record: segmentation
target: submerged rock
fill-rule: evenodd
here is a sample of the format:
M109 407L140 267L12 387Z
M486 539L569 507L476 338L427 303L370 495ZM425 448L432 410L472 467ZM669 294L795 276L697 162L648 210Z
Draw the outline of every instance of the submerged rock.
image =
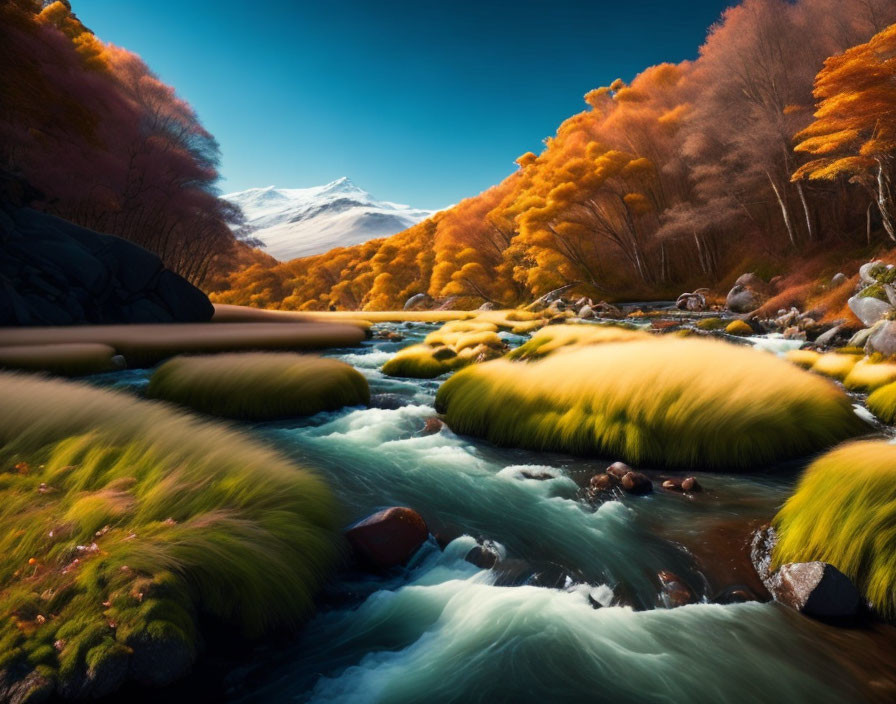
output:
M667 608L674 608L696 602L696 597L693 592L678 575L670 571L662 570L657 574L660 585L659 602Z
M632 472L632 468L623 462L617 461L607 467L606 474L610 475L620 480L628 473Z
M630 471L621 478L621 486L626 492L639 495L652 492L652 482L645 474L635 471Z
M751 559L763 583L775 600L808 616L825 619L850 619L858 614L862 605L861 595L850 579L831 564L819 561L786 564L772 571L772 552L777 542L777 534L773 527L766 526L755 533L751 547Z
M466 561L482 569L492 569L503 559L502 551L497 544L490 540L486 540L479 543L468 551L465 557Z
M758 600L756 594L748 587L744 585L733 585L721 591L713 597L713 602L721 604L743 603Z
M437 417L433 416L426 419L422 431L423 435L430 435L438 433L445 425L443 421Z
M392 507L378 512L349 527L344 534L357 556L372 566L380 568L387 568L405 564L427 539L428 529L424 519L413 509L405 507Z
M691 476L692 477L680 478L675 478L666 480L662 483L662 487L667 490L687 493L694 492L698 492L702 490L702 488L695 477Z

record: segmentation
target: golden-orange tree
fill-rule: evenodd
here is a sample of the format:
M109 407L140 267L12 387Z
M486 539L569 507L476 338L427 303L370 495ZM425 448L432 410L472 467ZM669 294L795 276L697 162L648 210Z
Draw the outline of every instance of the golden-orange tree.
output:
M896 160L896 24L892 24L867 42L828 59L816 78L814 96L819 103L814 122L796 135L798 141L795 151L809 153L816 157L798 169L792 177L796 181L803 179L831 180L846 177L867 187L874 195L884 228L891 239L896 240L896 193L894 187Z

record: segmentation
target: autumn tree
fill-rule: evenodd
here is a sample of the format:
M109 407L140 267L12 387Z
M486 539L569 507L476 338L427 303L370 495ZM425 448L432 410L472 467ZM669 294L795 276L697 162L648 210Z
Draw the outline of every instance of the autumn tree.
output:
M893 184L896 170L896 23L877 34L869 41L828 59L816 78L814 95L819 105L813 123L797 134L796 151L812 154L815 158L795 171L793 180L798 183L803 179L832 180L844 177L867 188L871 193L879 211L884 229L891 239L896 240L896 192Z

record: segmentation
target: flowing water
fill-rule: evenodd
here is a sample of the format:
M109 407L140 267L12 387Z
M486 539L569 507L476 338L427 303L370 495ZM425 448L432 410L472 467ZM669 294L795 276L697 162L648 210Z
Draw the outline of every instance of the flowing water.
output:
M583 486L610 461L498 448L447 430L424 434L439 381L392 379L378 369L398 348L419 341L435 325L378 325L404 334L404 342L367 341L361 348L329 352L365 373L378 407L347 409L306 419L247 426L249 431L329 478L343 506L345 525L387 506L408 505L424 516L433 535L407 567L379 576L345 571L325 590L320 611L295 640L256 652L227 687L228 699L244 702L726 702L777 701L847 702L896 700L894 628L877 625L844 630L824 625L770 602L749 563L747 552L751 530L771 517L792 489L802 463L738 475L695 473L705 491L690 496L658 490L665 473L651 472L657 492L641 497L624 495L595 505L584 498ZM668 609L658 574L671 571L696 603ZM480 569L463 558L477 543L485 541L503 557L496 569ZM97 382L139 392L149 372L136 370L102 376ZM722 604L733 588L755 595L760 601ZM769 339L760 344L773 350L781 344ZM512 345L523 339L504 335Z

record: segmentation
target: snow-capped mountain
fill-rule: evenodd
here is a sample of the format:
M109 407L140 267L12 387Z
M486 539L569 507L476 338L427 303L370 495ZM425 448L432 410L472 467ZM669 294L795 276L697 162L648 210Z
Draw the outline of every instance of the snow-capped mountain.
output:
M384 201L378 201L344 177L323 186L299 189L283 189L272 186L228 194L223 197L239 206L245 215L252 237L262 242L265 251L281 261L322 253L336 247L349 246L396 233L427 218L435 212Z

